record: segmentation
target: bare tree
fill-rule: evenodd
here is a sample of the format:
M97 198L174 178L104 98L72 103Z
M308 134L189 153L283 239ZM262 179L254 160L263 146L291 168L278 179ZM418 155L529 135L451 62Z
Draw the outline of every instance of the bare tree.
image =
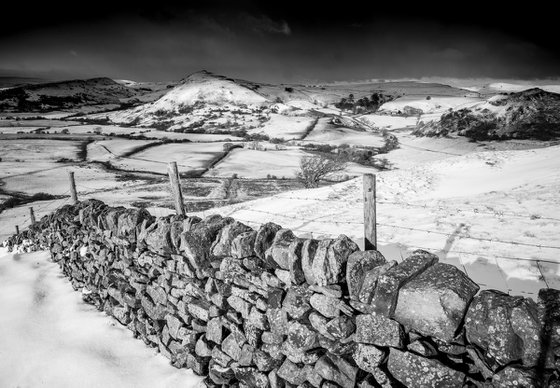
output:
M318 187L319 181L328 177L335 173L343 171L347 163L338 157L322 155L309 155L303 157L300 161L300 171L298 171L296 175L304 184L307 188Z

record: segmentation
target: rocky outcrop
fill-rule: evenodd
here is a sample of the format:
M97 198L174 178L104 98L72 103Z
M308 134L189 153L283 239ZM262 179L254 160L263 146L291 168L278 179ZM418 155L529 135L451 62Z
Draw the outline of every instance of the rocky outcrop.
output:
M450 134L456 134L478 140L528 139L549 140L560 138L560 94L552 93L535 88L511 94L494 96L484 104L443 114L439 120L420 124L413 134L420 136L446 136Z
M63 207L7 241L8 248L48 249L76 290L81 291L84 299L129 328L137 338L160 351L176 368L186 367L205 377L208 387L318 387L498 387L558 385L560 357L560 290L541 290L538 302L489 290L476 294L479 287L455 267L437 262L437 256L418 250L400 263L389 262L377 251L362 252L346 235L332 240L301 239L278 225L269 223L256 230L234 220L214 215L206 218L172 216L157 218L142 210L109 207L99 201L89 200L73 206Z

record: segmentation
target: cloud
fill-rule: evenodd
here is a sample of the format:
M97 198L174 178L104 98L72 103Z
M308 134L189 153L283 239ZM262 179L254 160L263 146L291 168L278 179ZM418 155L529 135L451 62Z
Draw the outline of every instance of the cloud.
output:
M292 34L291 29L288 23L284 20L276 21L267 16L263 14L257 16L246 13L241 15L242 21L246 22L248 26L252 28L253 31L260 32L285 35L288 36Z

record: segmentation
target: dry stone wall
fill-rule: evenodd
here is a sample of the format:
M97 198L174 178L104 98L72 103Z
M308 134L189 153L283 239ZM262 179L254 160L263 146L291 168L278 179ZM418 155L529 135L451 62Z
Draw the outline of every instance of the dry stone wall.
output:
M453 266L438 262L437 256L419 250L401 262L387 261L378 251L360 251L355 243L343 235L333 240L302 239L278 225L268 222L257 231L233 219L215 215L205 218L172 216L156 219L144 210L109 207L98 200L88 200L73 206L63 207L7 241L9 248L48 249L76 290L81 291L84 299L128 327L144 344L158 349L176 368L185 367L204 377L209 387L460 387L559 387L560 343L560 291L551 289L541 289L538 301L490 290L479 292L479 286Z

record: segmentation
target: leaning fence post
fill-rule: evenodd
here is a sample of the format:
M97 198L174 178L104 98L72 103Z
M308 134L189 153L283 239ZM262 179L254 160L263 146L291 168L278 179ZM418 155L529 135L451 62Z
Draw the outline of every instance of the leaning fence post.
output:
M78 199L75 182L74 173L73 171L69 171L69 175L70 187L71 198L73 203L74 204L78 203Z
M20 232L19 227L20 226L16 225L15 224L16 233L18 236Z
M363 179L364 205L364 250L372 250L377 249L376 222L376 176L373 174L364 174Z
M186 215L180 183L180 179L178 170L176 162L169 162L168 165L168 173L171 185L173 195L175 204L175 208L178 215L186 216Z
M35 215L33 207L29 207L30 214L31 224L34 224L36 222Z

